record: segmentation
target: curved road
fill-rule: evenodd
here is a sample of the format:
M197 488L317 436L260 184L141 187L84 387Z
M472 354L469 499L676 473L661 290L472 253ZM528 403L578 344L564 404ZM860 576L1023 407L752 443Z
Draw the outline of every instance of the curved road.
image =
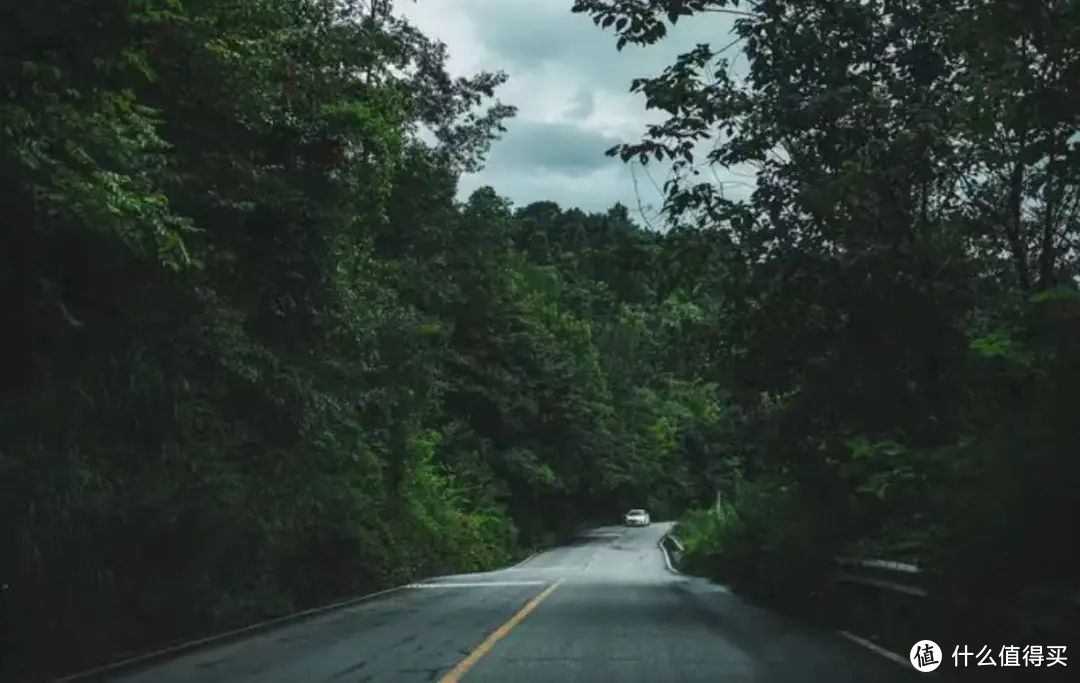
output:
M465 681L472 683L616 682L727 683L819 681L887 683L916 680L914 671L875 655L832 633L810 629L750 604L707 581L668 572L657 543L671 525L655 524L646 528L601 527L572 544L542 553L515 567L486 573L440 577L378 598L237 641L199 651L113 680L129 683L331 683Z

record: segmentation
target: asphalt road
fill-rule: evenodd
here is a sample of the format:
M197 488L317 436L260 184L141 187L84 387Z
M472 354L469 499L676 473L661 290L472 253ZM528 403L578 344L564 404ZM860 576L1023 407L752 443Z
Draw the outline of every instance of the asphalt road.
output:
M440 577L373 600L179 658L114 679L126 683L329 683L467 681L471 683L600 682L747 683L812 681L888 683L917 680L917 673L865 650L834 633L811 629L752 605L711 582L668 572L657 543L669 525L656 524L645 528L607 527L595 530L573 544L540 554L518 566L488 573Z

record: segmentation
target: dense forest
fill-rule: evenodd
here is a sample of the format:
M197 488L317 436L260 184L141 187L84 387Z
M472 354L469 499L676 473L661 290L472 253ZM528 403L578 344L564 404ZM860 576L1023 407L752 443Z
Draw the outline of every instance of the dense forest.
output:
M696 569L788 603L814 596L839 554L914 560L927 569L940 596L925 626L952 618L966 631L984 627L998 639L1066 638L1077 626L1080 495L1080 165L1080 4L1074 0L1019 2L996 0L747 0L575 0L574 9L615 33L617 46L663 41L669 25L715 11L733 16L735 39L695 46L658 75L637 79L630 87L666 116L639 140L610 151L625 160L671 160L665 208L679 228L668 239L690 234L712 245L706 271L695 273L689 286L708 293L709 351L695 356L696 377L722 387L740 415L730 478L722 479L719 509L688 516L682 527ZM731 199L708 169L754 168L757 185L748 200ZM745 79L732 76L731 64L740 57L748 65Z
M663 232L643 228L624 205L593 214L543 201L517 208L489 187L458 200L459 177L478 168L514 110L495 99L502 73L451 78L445 50L375 0L41 0L0 5L0 282L5 352L0 358L0 580L7 667L67 670L136 649L432 574L492 568L639 505L682 522L691 567L764 596L796 601L823 581L836 554L868 554L920 561L949 592L1052 617L1077 589L1080 414L1080 3L899 0L577 0L572 8L591 17L619 45L663 41L668 25L708 12L732 12L748 78L730 76L729 35L692 49L664 71L627 84L667 118L611 153L627 161L671 163ZM757 187L748 199L728 199L708 168L754 167Z

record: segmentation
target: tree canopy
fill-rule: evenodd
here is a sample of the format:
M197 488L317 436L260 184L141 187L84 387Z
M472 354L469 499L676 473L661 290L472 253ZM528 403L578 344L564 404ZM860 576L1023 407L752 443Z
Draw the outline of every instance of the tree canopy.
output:
M994 602L987 623L1014 609L1053 624L1076 589L1076 536L1060 532L1077 524L1079 469L1075 456L1078 371L1074 342L1080 315L1077 241L1080 236L1080 4L1056 0L1027 3L975 0L953 3L888 0L862 2L762 0L576 0L573 8L617 35L619 46L662 41L669 26L712 11L732 14L735 40L695 46L663 71L631 84L664 119L609 153L627 160L670 160L676 170L666 189L665 209L683 238L716 244L707 281L717 295L711 328L715 346L702 378L728 388L747 419L737 444L752 479L736 507L743 519L713 529L712 569L779 594L799 592L826 572L834 553L851 548L918 559L936 574L949 595L961 595L972 604ZM734 199L703 169L755 168L757 186L747 199ZM726 45L748 61L746 78L733 77ZM1035 627L1033 617L1023 627L1008 619L1009 634Z
M665 118L610 153L628 161L670 161L675 173L664 188L668 232L642 229L622 204L594 214L543 200L518 208L487 186L459 200L459 177L478 168L514 110L495 97L504 73L450 77L446 50L376 0L39 0L0 7L0 290L7 352L0 356L0 600L8 615L8 671L58 673L116 654L432 574L487 569L638 506L661 518L710 507L713 520L696 544L698 567L769 596L811 593L840 552L863 552L921 561L952 594L976 597L991 586L1003 606L1076 590L1078 459L1080 257L1080 5L1069 0L932 2L919 0L576 0L572 5L625 45L663 41L669 26L712 11L732 14L736 36L693 47L662 72L627 84ZM706 170L750 166L757 172L753 194L736 200ZM725 45L748 59L748 77L732 76Z

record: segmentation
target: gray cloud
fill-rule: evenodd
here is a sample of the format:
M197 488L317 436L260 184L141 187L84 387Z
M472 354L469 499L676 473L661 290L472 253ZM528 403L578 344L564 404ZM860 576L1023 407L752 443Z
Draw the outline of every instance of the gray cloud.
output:
M617 52L613 33L596 28L587 16L570 13L571 0L422 0L399 3L398 10L428 35L447 43L455 76L482 70L507 72L510 81L497 93L501 100L518 108L518 117L508 123L508 132L493 146L483 171L462 179L460 190L462 197L481 185L489 185L518 205L546 199L588 210L604 210L619 200L637 213L639 200L651 221L663 199L655 186L664 183L664 168L651 167L651 181L640 167L636 169L637 184L630 167L603 154L616 143L638 140L648 124L662 120L662 114L645 109L643 98L628 93L632 78L658 74L680 54L703 42L718 44L730 42L731 16L705 15L680 22L661 43L646 47L629 46Z
M570 176L580 176L601 167L620 163L604 155L605 151L620 141L616 138L580 128L568 123L548 123L523 120L512 121L507 124L508 130L500 141L495 144L488 157L488 167L497 170L539 170L564 174Z
M578 121L589 118L595 110L596 106L596 100L594 94L586 90L582 90L565 111L565 115L570 119Z
M673 27L665 39L651 46L628 45L621 51L617 50L614 32L596 27L587 15L570 13L570 0L457 0L482 11L482 20L476 23L476 36L493 56L500 58L510 73L526 74L558 65L568 76L581 78L598 89L625 92L634 77L657 74L678 55L703 42L726 43L734 21L729 15L713 14L684 19Z

